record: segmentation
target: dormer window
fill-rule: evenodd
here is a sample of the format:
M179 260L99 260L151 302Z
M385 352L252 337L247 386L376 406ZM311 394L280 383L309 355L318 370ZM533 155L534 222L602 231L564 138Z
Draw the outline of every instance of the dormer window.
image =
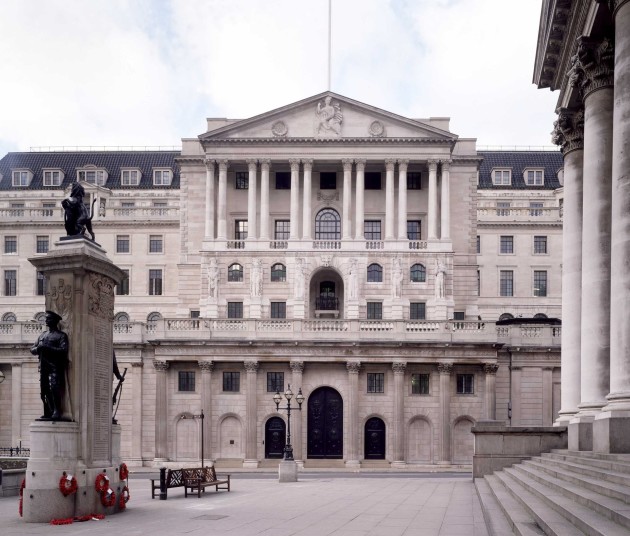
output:
M141 175L140 170L136 169L121 169L121 185L126 186L138 186L140 181Z
M153 172L153 184L156 186L168 186L171 184L172 176L172 171L169 169L155 169Z
M13 180L12 185L15 187L28 187L33 176L32 172L29 170L23 169L25 170L13 170L12 174Z
M93 166L77 171L78 181L84 181L94 185L103 186L107 180L108 176L106 170L98 168Z
M60 186L63 180L64 176L63 172L58 169L43 169L43 186L49 186L47 187L56 186Z
M511 185L511 169L494 169L492 173L493 181L493 185Z
M528 169L524 171L525 181L528 186L544 186L544 169Z

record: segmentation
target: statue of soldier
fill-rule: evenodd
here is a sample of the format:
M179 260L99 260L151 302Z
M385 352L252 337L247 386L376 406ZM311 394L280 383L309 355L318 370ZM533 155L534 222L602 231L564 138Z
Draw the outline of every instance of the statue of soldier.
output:
M35 344L31 349L31 354L39 356L40 392L44 407L44 415L40 418L44 420L61 420L63 416L62 402L65 389L65 380L68 363L68 337L66 333L58 329L58 325L62 317L51 311L46 311L45 323L49 331L42 333Z

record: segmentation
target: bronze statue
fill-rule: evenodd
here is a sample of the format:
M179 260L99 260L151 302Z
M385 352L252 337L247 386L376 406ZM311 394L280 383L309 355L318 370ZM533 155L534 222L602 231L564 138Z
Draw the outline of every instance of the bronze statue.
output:
M65 381L68 364L68 352L69 346L67 334L57 328L62 317L51 311L46 311L45 322L49 330L41 334L35 344L31 349L31 354L39 356L40 392L44 407L44 414L40 419L45 420L63 420L63 397L65 389Z
M92 219L94 215L94 205L96 201L96 197L94 197L91 207L91 214L88 210L88 207L84 204L85 190L81 184L75 183L71 191L70 197L63 200L61 204L64 209L64 225L68 236L84 236L86 229L91 236L91 240L95 241L95 235L92 229Z

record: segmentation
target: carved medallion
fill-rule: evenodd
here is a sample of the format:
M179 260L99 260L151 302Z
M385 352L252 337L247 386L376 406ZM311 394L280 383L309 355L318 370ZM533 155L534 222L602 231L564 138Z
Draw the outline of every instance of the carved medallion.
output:
M90 273L88 287L88 309L91 314L109 320L113 320L114 302L114 285L111 279L100 274Z
M272 124L271 129L272 134L277 137L283 137L287 135L288 133L288 128L286 124L282 121L276 121L276 122Z
M385 130L385 128L383 124L379 121L375 120L370 125L368 130L370 135L373 137L380 137L384 136Z
M72 309L71 305L72 297L72 285L66 285L63 278L58 279L56 284L49 286L48 297L46 308L55 312L62 317L62 321L60 323L60 327L68 333L72 326Z

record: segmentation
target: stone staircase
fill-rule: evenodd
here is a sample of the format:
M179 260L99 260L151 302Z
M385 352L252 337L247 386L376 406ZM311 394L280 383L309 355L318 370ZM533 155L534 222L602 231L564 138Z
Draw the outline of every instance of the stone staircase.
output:
M600 454L563 450L554 450L474 481L490 535L552 536L626 536L630 535L630 454Z

